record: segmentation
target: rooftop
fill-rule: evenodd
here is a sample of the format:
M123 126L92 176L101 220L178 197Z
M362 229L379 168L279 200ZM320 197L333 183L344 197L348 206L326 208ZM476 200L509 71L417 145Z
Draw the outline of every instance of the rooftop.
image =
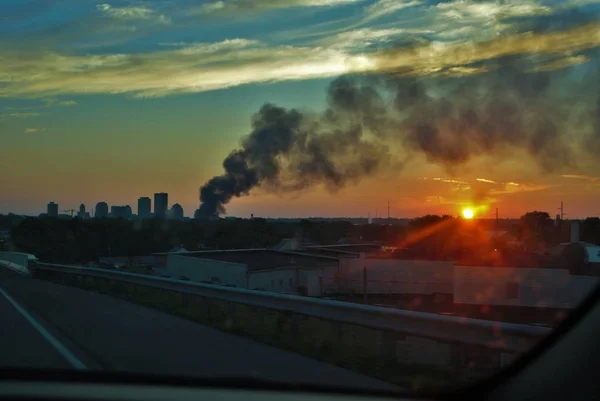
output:
M300 252L283 251L279 251L268 249L260 248L258 249L218 250L202 251L176 254L179 256L191 257L216 260L234 263L246 264L249 271L273 269L288 267L316 267L337 265L337 258L318 255L311 255Z

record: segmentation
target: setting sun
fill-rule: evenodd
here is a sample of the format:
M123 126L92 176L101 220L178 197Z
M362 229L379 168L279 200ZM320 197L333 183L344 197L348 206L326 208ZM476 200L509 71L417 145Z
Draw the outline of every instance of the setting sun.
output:
M474 215L475 214L473 209L469 208L466 208L462 210L462 216L466 219L473 219Z

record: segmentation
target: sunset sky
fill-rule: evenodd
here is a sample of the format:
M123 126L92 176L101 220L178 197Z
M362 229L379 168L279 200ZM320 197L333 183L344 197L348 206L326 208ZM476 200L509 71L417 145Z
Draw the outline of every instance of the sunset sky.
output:
M180 203L189 217L199 205L199 188L212 177L223 173L223 160L252 129L252 116L266 103L300 110L312 122L325 120L330 82L347 75L358 86L377 90L376 113L383 113L376 127L367 122L371 112L360 115L361 141L383 148L377 167L335 186L316 175L298 189L285 191L288 175L300 174L294 168L297 154L276 155L283 169L275 184L268 180L226 205L228 215L277 217L348 216L386 215L388 199L393 217L410 217L431 213L458 214L463 205L474 205L484 218L499 208L501 217L515 217L534 209L555 214L562 200L568 217L600 216L600 1L586 0L512 1L330 0L92 1L2 0L0 8L0 213L38 214L45 211L48 201L58 202L61 210L105 201L110 205L130 204L137 213L137 198L168 191L170 204ZM360 147L342 156L359 158ZM346 172L347 165L336 159L335 168Z

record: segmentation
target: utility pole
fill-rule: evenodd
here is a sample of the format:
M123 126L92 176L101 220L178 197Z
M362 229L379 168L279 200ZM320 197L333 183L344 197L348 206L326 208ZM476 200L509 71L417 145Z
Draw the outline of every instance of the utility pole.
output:
M559 207L561 220L564 220L564 214L565 216L563 205L563 201L561 201L560 208Z
M387 217L389 221L390 218L390 202L388 199L388 215Z
M499 215L498 208L496 208L495 222L495 226L496 234L497 234L499 223Z
M366 265L364 265L363 270L363 298L364 304L367 304L367 272Z

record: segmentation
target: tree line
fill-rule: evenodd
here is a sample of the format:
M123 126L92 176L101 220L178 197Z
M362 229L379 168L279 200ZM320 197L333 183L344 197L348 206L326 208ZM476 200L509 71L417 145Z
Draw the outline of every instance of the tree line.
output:
M281 240L294 237L315 244L332 244L340 242L377 242L387 246L398 247L398 256L435 259L454 259L487 254L493 250L511 248L516 240L524 250L532 250L569 240L564 226L557 225L546 212L536 211L524 214L517 223L506 221L467 221L449 216L428 215L411 220L407 225L365 224L354 224L342 221L322 221L277 222L260 218L250 219L193 220L187 221L155 220L128 221L120 219L101 219L81 220L77 218L64 220L45 217L37 218L0 215L0 227L10 227L12 240L4 245L5 249L35 254L40 260L57 263L84 263L108 256L139 256L168 251L174 247L181 246L191 251L207 249L262 248L276 246ZM581 223L581 240L600 244L600 218L588 218ZM502 235L489 236L492 231Z

